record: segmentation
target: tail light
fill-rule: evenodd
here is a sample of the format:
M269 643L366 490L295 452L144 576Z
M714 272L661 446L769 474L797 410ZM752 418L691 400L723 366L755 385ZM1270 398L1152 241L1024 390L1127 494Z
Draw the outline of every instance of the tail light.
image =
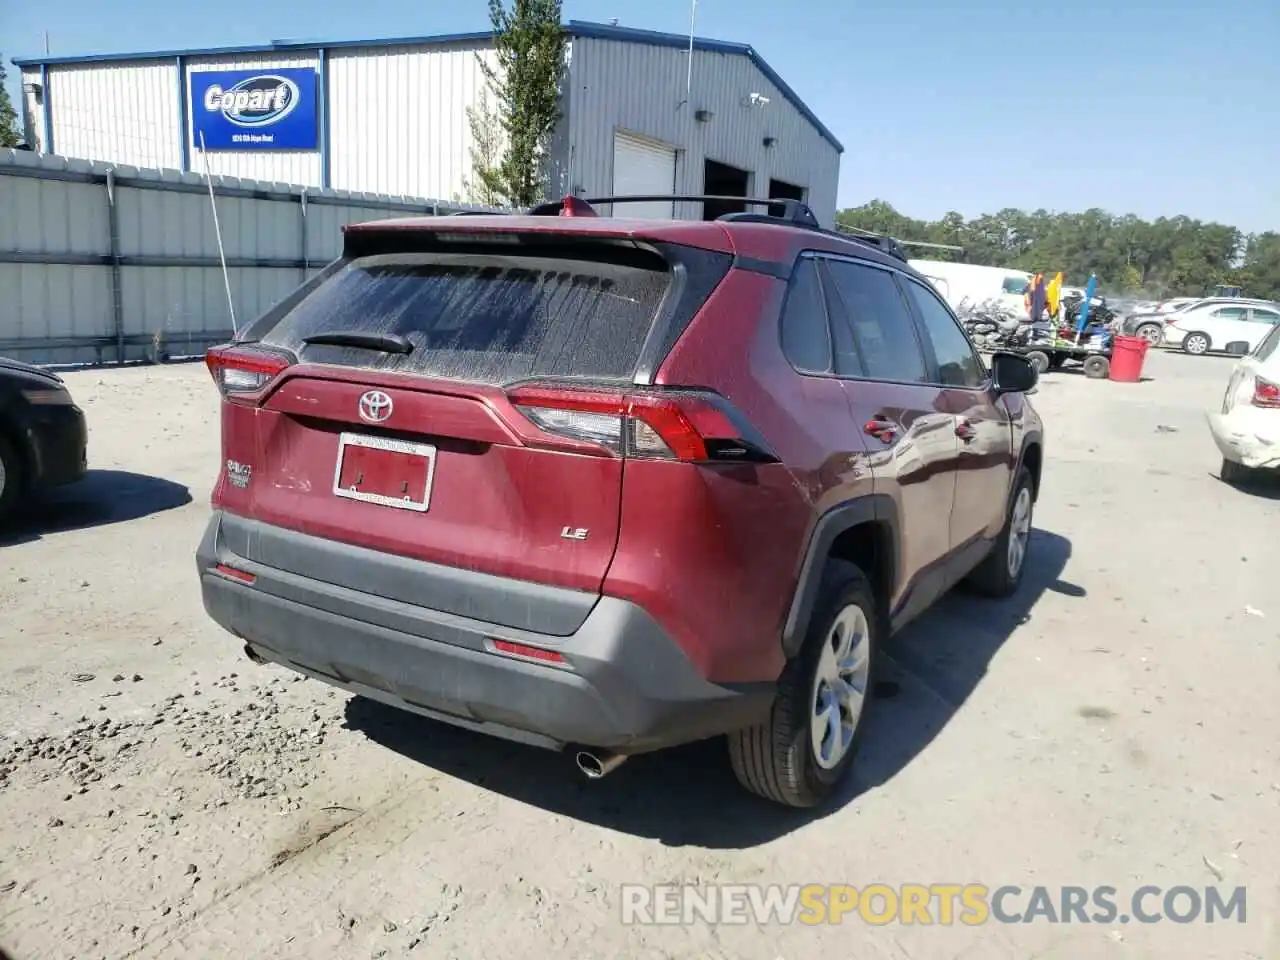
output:
M579 444L590 444L617 457L703 462L709 461L778 462L778 458L721 396L702 392L612 392L550 386L530 386L513 389L507 395L517 410L543 433Z
M1251 403L1255 406L1266 408L1280 408L1280 386L1258 376L1254 382L1254 390Z
M206 364L215 383L224 397L239 395L250 395L259 393L293 362L283 355L254 348L227 345L208 349L206 356Z

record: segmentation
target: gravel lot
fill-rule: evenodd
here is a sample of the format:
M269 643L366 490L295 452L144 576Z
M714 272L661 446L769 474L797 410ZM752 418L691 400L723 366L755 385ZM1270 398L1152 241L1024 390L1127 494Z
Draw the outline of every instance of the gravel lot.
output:
M215 391L200 365L78 372L66 376L90 421L92 477L34 512L0 549L0 939L12 957L450 957L859 958L1280 958L1280 496L1273 489L1244 492L1222 485L1202 412L1219 402L1232 361L1159 353L1148 358L1150 381L1130 386L1050 373L1035 399L1051 433L1029 577L1020 596L1001 605L955 595L902 635L852 787L833 808L807 815L778 811L739 792L718 742L636 759L599 784L581 781L570 760L406 717L243 658L236 643L205 619L192 561L218 459ZM1248 887L1247 923L892 925L622 926L621 883L956 883L1115 886L1121 902L1141 884Z

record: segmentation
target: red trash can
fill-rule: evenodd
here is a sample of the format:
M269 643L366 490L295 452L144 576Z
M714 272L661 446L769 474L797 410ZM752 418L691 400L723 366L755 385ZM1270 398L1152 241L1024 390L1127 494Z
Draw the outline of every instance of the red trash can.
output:
M1129 336L1114 336L1113 341L1113 354L1111 360L1109 377L1112 381L1131 383L1140 381L1145 358L1150 344L1145 338Z

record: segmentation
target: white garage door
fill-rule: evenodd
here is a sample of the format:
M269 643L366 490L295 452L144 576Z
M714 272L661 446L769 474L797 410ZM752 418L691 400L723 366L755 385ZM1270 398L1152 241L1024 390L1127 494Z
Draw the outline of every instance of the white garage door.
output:
M614 140L613 195L668 195L674 193L676 154L675 149L659 143L617 131ZM613 212L613 216L665 219L672 219L674 215L673 203L650 203L618 204Z

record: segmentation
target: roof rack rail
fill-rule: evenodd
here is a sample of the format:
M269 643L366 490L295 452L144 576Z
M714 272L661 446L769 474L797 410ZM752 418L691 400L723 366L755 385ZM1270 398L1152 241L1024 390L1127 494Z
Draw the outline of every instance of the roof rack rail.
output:
M652 195L626 195L583 198L568 196L561 200L544 202L533 207L527 213L531 216L560 216L571 202L578 210L582 204L592 207L601 204L653 203L658 202L713 202L734 203L749 207L780 208L780 215L756 214L744 212L724 214L716 219L771 223L785 222L795 225L821 229L818 220L809 207L801 201L781 198L756 198L731 195L696 195L656 194Z
M836 231L852 239L872 241L881 240L890 240L903 248L910 246L931 249L944 250L964 254L966 248L956 245L891 238L860 228L837 223Z
M870 246L884 254L905 262L908 258L902 244L894 238L851 228L837 227L836 231L823 228L808 205L799 200L779 198L756 198L727 195L693 195L660 194L656 195L634 195L582 198L569 195L560 200L537 204L526 212L530 216L551 216L588 217L597 216L593 206L600 204L648 203L661 202L719 202L739 204L748 207L780 208L780 214L747 212L734 212L717 216L716 221L785 225L809 230Z

